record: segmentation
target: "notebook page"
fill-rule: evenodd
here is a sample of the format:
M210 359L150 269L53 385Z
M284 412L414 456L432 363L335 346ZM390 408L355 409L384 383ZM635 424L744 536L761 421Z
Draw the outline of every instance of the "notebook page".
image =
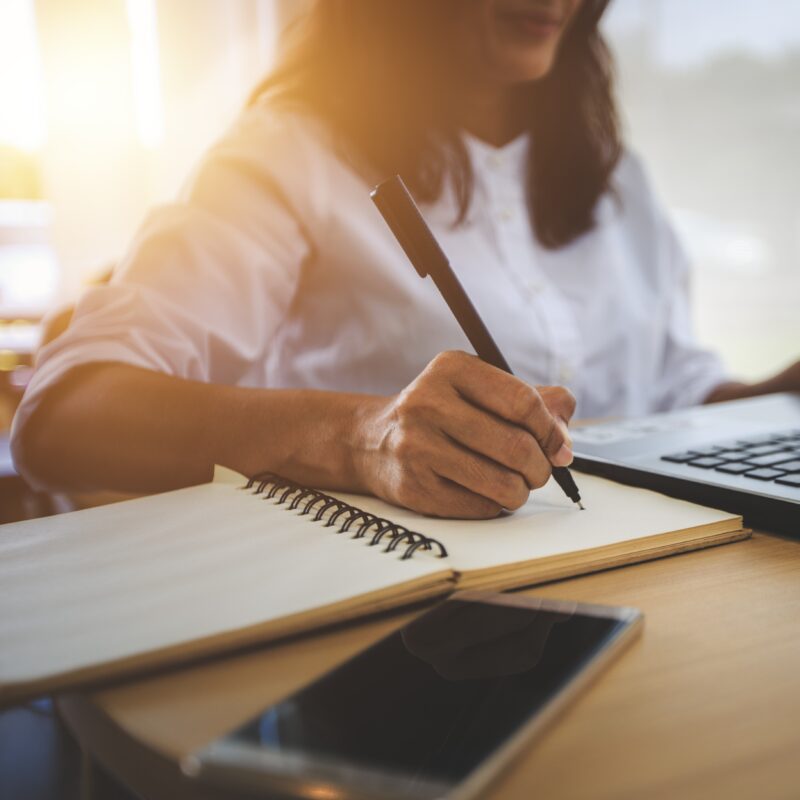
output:
M448 560L423 554L402 562L399 553L385 554L361 540L353 540L239 488L245 479L225 471L217 482L117 504L0 527L0 696L5 685L56 675L280 619L409 582L449 572Z
M344 496L347 501L439 540L446 546L454 569L463 572L562 555L577 551L607 546L665 533L720 524L734 531L742 527L738 516L667 497L651 491L630 487L581 473L575 475L586 510L578 510L552 479L541 489L532 492L526 505L513 513L491 520L466 521L432 518L394 507L373 498Z

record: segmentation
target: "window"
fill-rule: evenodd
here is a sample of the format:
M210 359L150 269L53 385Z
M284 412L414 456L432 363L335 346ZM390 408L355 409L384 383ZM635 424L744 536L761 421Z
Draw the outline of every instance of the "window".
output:
M248 93L272 61L277 22L276 0L84 0L78 5L57 0L1 0L0 11L0 195L0 252L0 316L38 315L55 302L73 299L85 281L108 268L119 258L151 205L172 199L200 155L236 116Z
M629 140L644 160L657 189L671 210L672 217L692 258L697 329L702 339L722 353L734 374L757 379L800 356L800 182L797 178L800 161L800 5L792 0L771 0L767 3L720 0L614 0L605 21L606 30L616 55L621 81L621 96Z
M47 240L49 209L44 199L39 154L45 138L42 77L32 0L6 0L0 11L0 107L3 111L0 115L0 314L15 316L35 314L52 301L58 278L55 256Z

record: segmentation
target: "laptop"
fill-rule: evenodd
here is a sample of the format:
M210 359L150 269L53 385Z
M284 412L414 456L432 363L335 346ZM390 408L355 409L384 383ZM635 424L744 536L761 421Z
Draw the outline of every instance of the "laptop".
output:
M572 430L576 469L743 515L747 525L800 537L800 394L785 393L703 406L631 420L591 425Z

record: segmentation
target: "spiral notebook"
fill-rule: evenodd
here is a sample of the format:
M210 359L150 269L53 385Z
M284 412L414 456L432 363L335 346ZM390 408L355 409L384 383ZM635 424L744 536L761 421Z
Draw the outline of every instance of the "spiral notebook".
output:
M260 642L264 642L446 594L457 588L507 589L745 538L741 518L583 474L579 478L587 511L577 511L553 482L535 493L521 510L494 520L468 522L425 517L369 497L322 493L267 474L251 480L219 468L212 483L58 516L0 526L0 705Z

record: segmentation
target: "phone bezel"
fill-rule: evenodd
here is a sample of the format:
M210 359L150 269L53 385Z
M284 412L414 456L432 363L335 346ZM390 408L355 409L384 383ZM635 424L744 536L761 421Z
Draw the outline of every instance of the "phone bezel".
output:
M624 623L587 664L528 721L463 781L457 785L417 779L411 787L406 776L382 770L371 770L362 766L300 754L277 753L257 747L228 741L223 737L181 761L181 768L187 776L241 790L286 792L301 800L315 800L321 796L351 800L468 800L477 796L558 716L641 631L644 617L639 610L631 607L617 607L519 595L465 590L449 596L445 602L454 600L485 603L614 619Z

